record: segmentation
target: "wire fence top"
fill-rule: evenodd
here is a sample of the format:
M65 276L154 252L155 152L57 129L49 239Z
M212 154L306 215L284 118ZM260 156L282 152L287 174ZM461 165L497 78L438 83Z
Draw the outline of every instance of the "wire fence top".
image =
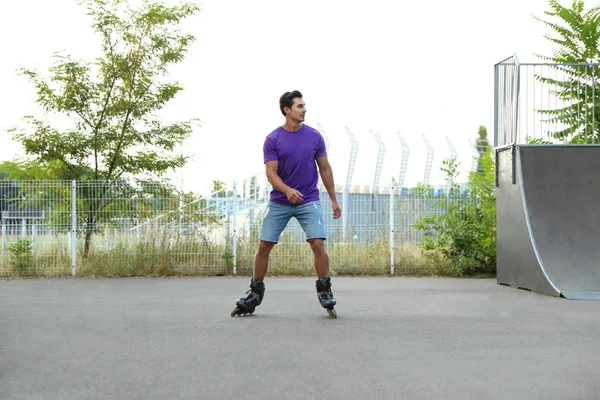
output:
M518 63L515 55L495 65L495 108L494 143L496 148L517 144L541 144L586 145L600 143L600 115L598 111L600 103L600 63L577 62L573 63Z

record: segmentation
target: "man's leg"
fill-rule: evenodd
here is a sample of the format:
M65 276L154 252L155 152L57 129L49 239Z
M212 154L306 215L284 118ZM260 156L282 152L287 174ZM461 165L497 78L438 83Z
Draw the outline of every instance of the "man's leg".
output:
M317 273L318 279L329 277L329 268L328 255L325 248L324 244L324 240L320 238L316 238L310 239L308 241L314 254L314 267Z
M332 310L337 303L333 295L331 288L331 279L329 275L329 269L328 256L325 248L323 239L315 238L317 239L310 239L309 242L314 255L314 264L318 277L316 284L317 296L322 306L330 311L330 315L337 318L337 316Z
M282 205L269 202L262 221L259 236L259 244L258 249L255 255L254 264L253 279L263 281L267 272L270 252L278 241L281 234L287 225L292 215L293 211L291 206Z
M315 201L303 205L296 208L295 216L305 233L307 241L310 245L314 255L314 266L319 279L329 277L329 269L328 256L325 247L324 242L326 238L326 234L324 224L323 212L321 206L320 201Z
M264 280L268 267L269 255L276 243L261 240L255 257L254 263L253 278L257 280Z
M284 229L292 215L291 207L269 203L266 209L262 222L259 237L259 246L255 258L253 274L250 284L250 288L245 297L239 299L236 303L236 309L230 314L232 316L249 313L253 313L256 307L261 304L265 293L265 285L263 281L267 272L270 252L277 242L280 235Z
M323 212L319 201L315 201L302 206L296 209L296 216L306 235L306 239L310 245L314 255L314 266L318 276L316 283L317 296L321 305L329 311L332 316L336 317L333 307L337 304L333 296L331 289L331 279L329 275L329 266L328 255L325 248L324 242L326 239L326 234L324 224Z

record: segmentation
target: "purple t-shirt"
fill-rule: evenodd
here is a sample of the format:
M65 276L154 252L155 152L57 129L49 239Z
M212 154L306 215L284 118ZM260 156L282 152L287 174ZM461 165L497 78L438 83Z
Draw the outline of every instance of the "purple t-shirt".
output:
M297 190L303 194L303 202L298 204L319 200L319 191L317 187L318 179L318 172L315 158L327 155L324 139L318 130L303 124L301 128L295 132L288 131L280 126L266 137L263 149L265 162L278 160L278 175L286 185ZM270 196L270 201L280 204L291 205L285 194L274 188Z

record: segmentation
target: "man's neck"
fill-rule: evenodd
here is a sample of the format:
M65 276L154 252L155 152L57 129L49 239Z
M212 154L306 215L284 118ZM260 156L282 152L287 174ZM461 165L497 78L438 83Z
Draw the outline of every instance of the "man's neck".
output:
M282 126L285 130L293 132L295 132L301 129L302 127L302 123L300 122L296 123L291 121L286 120L286 121Z

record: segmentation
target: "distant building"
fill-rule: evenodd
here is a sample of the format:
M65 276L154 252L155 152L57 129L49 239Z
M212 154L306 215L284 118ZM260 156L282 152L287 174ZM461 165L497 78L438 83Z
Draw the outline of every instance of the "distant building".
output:
M4 236L29 236L45 232L46 224L45 222L46 214L44 210L36 206L19 207L18 205L5 205L5 209L0 211L1 226L2 226L1 234Z

